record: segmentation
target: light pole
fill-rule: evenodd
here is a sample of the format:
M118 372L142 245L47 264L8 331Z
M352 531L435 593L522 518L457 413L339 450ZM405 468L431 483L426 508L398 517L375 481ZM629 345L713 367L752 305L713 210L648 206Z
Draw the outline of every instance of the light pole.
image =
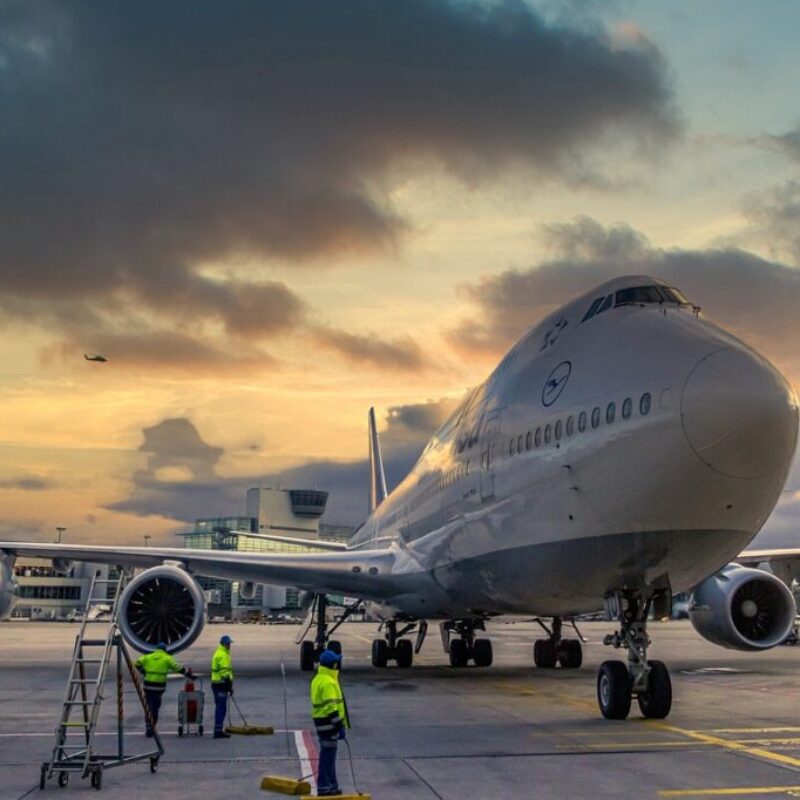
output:
M145 547L147 547L149 541L151 537L152 539L151 535L145 535L147 534L143 535L144 543Z
M61 544L62 542L62 537L63 533L67 530L67 528L63 526L57 526L55 529L57 532L58 537L56 543Z

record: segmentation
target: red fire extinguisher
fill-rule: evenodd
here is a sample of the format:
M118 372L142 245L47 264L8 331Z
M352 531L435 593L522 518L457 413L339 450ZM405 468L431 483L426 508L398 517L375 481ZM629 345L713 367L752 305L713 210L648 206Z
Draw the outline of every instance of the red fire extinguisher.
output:
M186 702L186 722L192 724L197 722L197 699L188 699ZM195 688L194 677L190 673L187 677L184 686L184 691L188 693L195 693Z

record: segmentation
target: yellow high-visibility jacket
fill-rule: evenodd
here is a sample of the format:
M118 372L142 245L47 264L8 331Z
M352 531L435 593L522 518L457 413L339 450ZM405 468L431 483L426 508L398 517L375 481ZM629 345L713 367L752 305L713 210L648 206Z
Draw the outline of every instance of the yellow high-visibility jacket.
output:
M187 670L166 651L158 649L151 653L141 656L135 663L135 667L144 673L144 684L147 689L165 691L168 674L173 673L185 674Z
M214 683L232 682L234 674L233 672L231 655L229 649L220 644L214 653L211 663L211 682Z
M339 682L339 671L320 665L310 687L310 694L312 710L312 717L315 725L316 731L321 739L336 739L342 727L350 727L345 700Z

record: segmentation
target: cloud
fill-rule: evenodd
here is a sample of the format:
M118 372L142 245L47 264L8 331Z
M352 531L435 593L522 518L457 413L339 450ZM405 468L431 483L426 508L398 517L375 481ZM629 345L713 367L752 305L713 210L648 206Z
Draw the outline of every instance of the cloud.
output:
M34 476L20 476L18 477L0 480L0 490L5 489L29 491L39 492L48 490L53 488L57 485L50 480Z
M499 356L531 326L571 298L610 278L631 274L649 274L675 284L711 318L731 328L778 362L799 369L800 331L796 323L800 297L800 270L736 248L700 250L662 249L653 246L642 234L625 225L606 227L587 217L580 217L571 223L548 227L550 257L527 269L512 269L484 277L476 283L467 285L461 290L476 311L447 335L452 345L464 353Z
M800 180L788 180L782 185L766 193L751 197L747 204L746 211L753 225L751 234L755 240L766 244L770 252L777 257L788 257L796 266L800 266ZM800 162L800 132L797 132L797 157Z
M206 443L195 425L187 417L167 418L154 426L143 429L144 440L139 450L147 456L146 465L133 473L131 491L128 497L109 506L110 510L145 517L158 516L190 524L197 518L244 515L246 490L252 486L275 485L290 488L319 488L331 492L324 521L335 523L357 525L366 515L369 476L367 458L346 462L328 460L314 461L266 477L262 474L227 479L217 474L217 466L225 450ZM414 464L426 442L455 408L456 400L442 399L418 404L391 407L387 413L381 439L387 480L390 487L396 485Z
M233 0L223 6L209 2L40 2L6 2L0 10L0 221L0 305L8 315L28 303L27 319L87 328L76 318L92 312L110 330L117 330L98 306L139 307L158 317L161 327L199 318L218 321L232 337L264 337L293 328L303 316L304 303L281 283L214 275L208 267L245 258L329 261L331 256L394 247L409 225L391 204L390 190L400 168L422 170L432 163L470 184L495 179L499 170L528 167L547 177L568 179L600 142L630 141L645 146L670 139L678 129L670 80L664 59L653 43L638 35L622 44L598 24L546 21L521 0L487 3L438 0L309 0L303 4Z
M427 362L418 344L409 336L402 337L386 341L374 335L360 335L325 326L316 326L311 329L312 337L316 344L338 354L348 361L355 364L364 364L384 370L395 371L417 372L427 367Z

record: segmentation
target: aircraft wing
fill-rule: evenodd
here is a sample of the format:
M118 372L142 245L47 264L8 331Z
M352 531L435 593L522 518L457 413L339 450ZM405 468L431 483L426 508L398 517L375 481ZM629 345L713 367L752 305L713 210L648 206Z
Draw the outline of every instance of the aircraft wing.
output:
M800 559L800 548L778 548L774 549L746 550L734 559L738 563L752 565L765 562L773 562L796 559Z
M133 567L155 567L167 562L180 563L191 573L207 577L283 585L314 592L342 593L367 599L383 600L395 594L393 570L397 554L393 549L351 551L340 553L266 553L175 548L152 548L13 542L0 542L0 555L49 558L64 563L77 561Z

